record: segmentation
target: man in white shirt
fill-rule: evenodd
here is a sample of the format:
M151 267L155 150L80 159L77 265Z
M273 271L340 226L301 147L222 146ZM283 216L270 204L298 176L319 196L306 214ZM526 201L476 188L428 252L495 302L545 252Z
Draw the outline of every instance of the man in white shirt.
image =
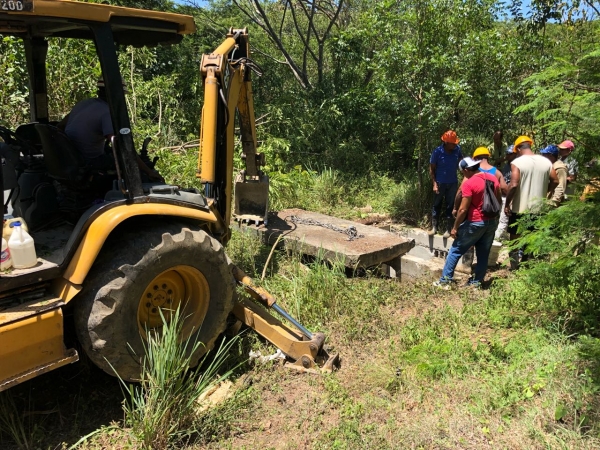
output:
M558 183L558 179L550 161L543 156L534 154L531 148L533 140L527 136L519 136L515 142L513 151L518 155L511 164L511 178L506 199L505 213L509 218L508 230L510 234L510 240L518 239L518 221L525 216L529 216L533 219L540 213L541 207L547 195L548 190L552 190ZM511 255L511 268L516 269L518 265L518 257L513 251Z

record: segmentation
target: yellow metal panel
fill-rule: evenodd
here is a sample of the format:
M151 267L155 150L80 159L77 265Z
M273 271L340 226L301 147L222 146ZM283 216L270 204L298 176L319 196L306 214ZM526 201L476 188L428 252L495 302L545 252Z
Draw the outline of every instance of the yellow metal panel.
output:
M195 219L214 223L218 221L213 213L174 205L151 203L124 205L110 209L94 220L85 234L63 277L73 285L81 285L85 279L106 239L115 227L130 217L148 215L161 215Z
M230 38L228 38L216 48L213 52L213 54L225 55L227 54L235 47L236 43L235 38L234 40L231 36Z
M152 19L170 22L174 23L178 25L178 33L183 35L192 33L196 31L196 27L192 16L170 13L121 7L96 3L88 3L64 0L34 0L34 10L31 12L18 12L18 15L28 15L74 19L98 22L108 22L114 17L133 17L145 19ZM5 13L11 14L13 12L2 11L3 15Z
M44 312L56 309L64 304L61 298L48 297L28 302L3 310L0 314L0 328L14 322L20 321L26 318L38 315Z
M75 285L66 280L62 278L58 278L53 281L51 290L55 296L61 299L64 303L68 303L75 295L81 291L82 287L81 285Z
M66 356L63 340L63 321L62 310L58 308L51 311L0 326L0 384L10 378L20 374L28 372L37 367L49 364Z

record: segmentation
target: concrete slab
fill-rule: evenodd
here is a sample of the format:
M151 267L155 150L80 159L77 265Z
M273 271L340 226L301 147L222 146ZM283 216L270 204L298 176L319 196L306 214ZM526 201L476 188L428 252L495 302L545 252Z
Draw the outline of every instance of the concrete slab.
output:
M240 225L241 229L259 235L264 243L273 245L280 235L286 248L290 250L313 256L322 255L322 257L331 261L341 258L346 267L353 268L359 267L364 268L376 266L394 259L407 253L415 244L412 240L379 228L300 209L289 209L281 211L270 213L266 225L262 224L258 226L244 224ZM340 231L346 230L350 227L355 227L357 234L363 236L352 240L348 240L349 236ZM294 218L301 219L294 223Z

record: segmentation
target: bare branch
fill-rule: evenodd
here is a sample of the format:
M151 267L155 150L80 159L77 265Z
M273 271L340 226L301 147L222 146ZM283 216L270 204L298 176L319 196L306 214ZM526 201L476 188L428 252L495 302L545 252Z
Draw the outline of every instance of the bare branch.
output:
M254 23L264 30L268 35L269 33L267 27L257 19L255 15L250 12L245 8L244 8L238 0L233 0L233 2L242 12L245 15Z
M332 28L339 26L340 14L347 2L346 0L282 0L277 3L265 2L261 0L233 0L234 4L254 23L260 27L283 55L285 62L279 61L270 55L259 52L279 64L287 64L302 87L307 89L312 87L308 74L312 65L316 65L319 83L323 82L323 71L325 56L325 43L330 36ZM299 40L302 45L302 61L294 59L286 43L289 37L286 33L286 22L294 27L290 38ZM272 13L278 16L274 28L271 23L270 16L274 21ZM269 15L265 9L267 7L276 6L276 11L269 10Z
M285 20L289 2L287 0L284 5L284 10L283 12L279 30L279 37L281 40L283 27Z
M282 61L277 59L271 55L267 54L267 53L260 50L261 49L253 48L252 51L260 54L266 57L279 64L285 65L289 65L287 61Z
M596 14L600 16L600 11L595 7L594 2L593 2L589 0L584 0L586 4L594 10Z
M308 47L308 50L315 61L318 61L317 57L312 50L309 45L305 38L301 29L300 29L298 21L296 16L295 9L292 4L291 5L292 0L288 0L290 3L290 10L292 14L293 22L298 36L301 40L306 50Z
M311 12L312 13L310 13L301 0L299 0L298 3L302 9L305 15L308 20L308 25L309 27L307 31L307 35L309 33L310 29L312 29L318 42L320 42L319 40L318 33L314 25L314 19L313 21L315 4L314 0L312 3Z
M314 17L316 10L315 3L313 0L312 5L313 5L309 16L307 16L308 20L306 35L306 44L303 55L303 69L305 73L307 69L307 54L310 49L311 29L315 31L315 37L318 42L318 36L314 27ZM320 58L316 61L319 65Z
M310 83L305 72L302 72L293 59L283 44L282 40L278 38L273 29L264 10L260 4L260 0L250 0L256 9L261 18L264 20L264 24L268 35L284 56L290 67L294 75L304 89L309 88Z
M342 9L344 2L344 0L340 0L338 5L338 9L336 11L334 16L331 20L328 27L323 36L323 41L328 37L332 27L335 23Z

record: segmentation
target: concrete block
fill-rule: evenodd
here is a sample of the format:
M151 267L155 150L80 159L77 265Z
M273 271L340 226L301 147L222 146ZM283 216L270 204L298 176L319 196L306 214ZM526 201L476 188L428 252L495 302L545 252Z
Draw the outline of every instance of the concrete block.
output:
M429 248L420 245L416 245L406 254L408 255L427 260L433 259L435 257L434 253L429 250Z
M426 231L416 228L410 228L399 234L415 241L415 248L411 249L408 254L426 259L430 259L430 254L434 257L446 257L449 250L453 243L453 238L444 239L441 235L429 236ZM497 266L499 254L502 248L502 244L498 241L494 241L490 253L488 261L488 266ZM422 250L422 248L428 249L429 254Z
M395 258L380 265L380 272L385 276L393 278L400 278L401 274L401 255Z
M401 277L424 278L432 280L432 281L440 278L442 273L443 265L443 261L431 260L427 261L417 257L408 255L401 256Z
M401 273L399 272L401 271L396 271L393 267L385 263L382 263L379 268L379 273L384 276L391 278L400 278Z

